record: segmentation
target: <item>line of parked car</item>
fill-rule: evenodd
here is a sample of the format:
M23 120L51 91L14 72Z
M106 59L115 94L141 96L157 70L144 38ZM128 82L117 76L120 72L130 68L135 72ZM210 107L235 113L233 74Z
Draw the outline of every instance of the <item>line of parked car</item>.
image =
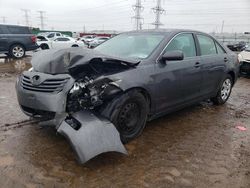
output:
M101 36L87 35L86 36L76 39L75 39L66 35L64 35L58 32L50 32L48 33L42 33L37 35L37 43L40 47L42 49L55 49L53 48L59 49L73 47L84 47L93 48L104 42L110 38L108 37Z

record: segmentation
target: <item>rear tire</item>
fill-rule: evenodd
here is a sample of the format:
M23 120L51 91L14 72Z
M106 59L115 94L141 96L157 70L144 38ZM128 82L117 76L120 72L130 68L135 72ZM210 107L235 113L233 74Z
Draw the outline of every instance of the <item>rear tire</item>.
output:
M105 108L101 110L101 114L108 118L115 126L119 132L121 140L123 143L127 143L137 137L141 134L145 126L147 118L149 107L148 103L144 96L139 92L136 90L132 90L125 93L117 98L113 99Z
M216 96L212 98L211 99L212 102L216 105L221 105L225 103L228 99L231 93L233 84L232 77L229 75L227 75L224 79L221 85L220 86L219 91L218 91Z
M18 59L24 57L25 55L25 50L23 46L19 44L15 44L11 46L9 54L14 58Z

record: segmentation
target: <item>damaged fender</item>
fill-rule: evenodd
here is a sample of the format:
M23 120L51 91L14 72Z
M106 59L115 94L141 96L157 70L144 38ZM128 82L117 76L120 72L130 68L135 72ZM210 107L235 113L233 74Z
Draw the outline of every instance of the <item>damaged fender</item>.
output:
M86 162L92 158L102 153L107 152L119 152L124 154L128 154L124 146L121 142L119 133L113 124L109 121L101 117L98 117L92 113L88 110L83 110L78 112L77 112L72 115L64 120L59 127L57 131L68 139L77 155L78 161L82 164Z

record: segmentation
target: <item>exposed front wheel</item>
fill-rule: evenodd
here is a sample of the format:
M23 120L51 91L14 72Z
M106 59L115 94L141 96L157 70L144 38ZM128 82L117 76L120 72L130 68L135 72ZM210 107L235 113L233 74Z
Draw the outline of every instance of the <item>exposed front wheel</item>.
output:
M18 44L14 45L13 45L10 50L10 51L9 55L10 53L12 57L17 58L21 58L25 56L25 50L23 46Z
M224 104L228 99L231 93L232 87L233 86L232 77L229 75L227 75L225 79L224 79L216 96L217 97L215 97L211 99L214 104L219 105Z
M108 104L105 108L103 112L104 114L108 111L112 112L108 115L110 120L116 127L120 134L121 142L126 143L139 136L142 132L145 126L149 109L147 100L145 98L141 93L135 90L133 91L129 91L116 99L115 99ZM108 109L111 108L113 109Z

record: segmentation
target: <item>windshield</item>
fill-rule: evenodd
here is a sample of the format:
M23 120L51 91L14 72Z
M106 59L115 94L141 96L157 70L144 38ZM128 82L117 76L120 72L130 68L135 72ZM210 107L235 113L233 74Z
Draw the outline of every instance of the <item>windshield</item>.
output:
M96 47L95 49L100 52L107 55L119 57L124 58L140 59L144 59L148 57L154 50L163 39L164 37L163 35L155 34L140 34L136 33L138 34L122 34L115 37Z

